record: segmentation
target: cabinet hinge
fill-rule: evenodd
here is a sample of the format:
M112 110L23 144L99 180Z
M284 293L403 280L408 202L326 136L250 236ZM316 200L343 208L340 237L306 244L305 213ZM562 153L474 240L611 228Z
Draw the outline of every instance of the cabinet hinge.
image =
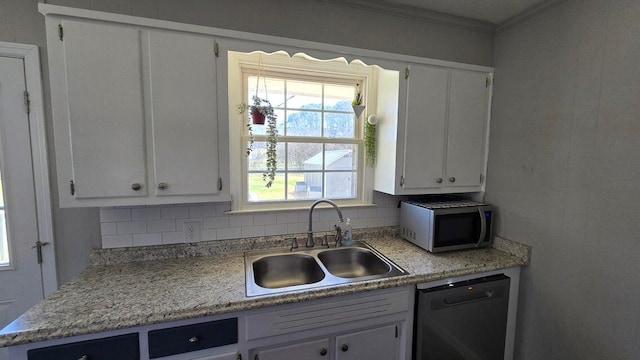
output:
M484 175L482 174L480 174L480 183L481 185L484 181Z
M59 24L58 27L58 33L60 41L63 41L63 35L64 37L63 28L62 24Z
M490 77L488 75L486 78L486 88L487 88L491 85L492 81Z
M405 79L408 79L410 74L410 70L407 66L405 69Z
M404 182L405 182L404 176L401 176L400 179L400 186L404 186Z
M397 324L395 327L395 338L398 338L399 336L399 330Z
M214 53L216 58L219 57L219 46L217 42L215 42L214 45Z
M75 185L73 180L70 180L70 191L71 195L74 195L75 193Z
M219 178L218 181L218 190L221 191L222 191L222 178Z
M30 97L29 92L25 90L23 94L24 96L24 98L25 110L27 114L30 114Z

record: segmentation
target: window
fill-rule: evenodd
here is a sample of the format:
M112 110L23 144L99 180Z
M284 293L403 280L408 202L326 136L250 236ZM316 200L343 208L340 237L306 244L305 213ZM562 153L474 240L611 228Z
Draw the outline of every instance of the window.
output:
M314 60L304 56L292 57L282 53L270 54L254 53L238 55L238 75L241 79L241 101L250 105L253 95L268 99L272 105L277 118L278 144L276 148L277 158L276 177L271 187L266 187L262 176L266 169L266 125L251 125L253 140L251 154L243 159L239 170L241 187L239 189L242 200L241 209L273 207L292 207L297 202L306 202L324 197L354 203L363 203L365 198L365 176L362 134L362 119L355 116L351 103L359 90L367 103L367 87L372 71L369 67L362 64L347 65L344 60L324 61ZM247 126L241 126L240 136L241 148L247 148L251 139ZM245 112L239 121L246 125L248 117ZM230 56L230 67L234 64ZM235 121L232 117L232 128Z

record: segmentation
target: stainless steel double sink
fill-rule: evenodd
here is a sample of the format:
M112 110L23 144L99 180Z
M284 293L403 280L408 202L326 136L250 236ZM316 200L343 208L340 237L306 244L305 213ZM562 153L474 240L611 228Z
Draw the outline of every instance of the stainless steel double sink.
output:
M405 271L364 242L355 240L351 246L334 248L307 248L291 251L284 249L254 251L245 253L246 288L247 296L254 296L285 292L298 291L319 287L323 287L394 276L407 275Z

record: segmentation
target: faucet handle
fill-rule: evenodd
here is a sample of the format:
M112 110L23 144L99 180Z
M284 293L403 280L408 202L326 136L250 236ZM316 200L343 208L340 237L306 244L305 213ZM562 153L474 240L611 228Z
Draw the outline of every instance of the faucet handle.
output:
M321 245L322 246L329 248L329 244L328 240L330 237L334 237L336 235L329 234L325 234L323 237L323 239Z
M335 231L336 232L335 237L335 247L341 246L342 244L342 238L343 238L342 234L342 230L340 226L338 225L334 225Z
M284 241L291 240L291 246L290 251L292 251L298 248L298 245L297 240L294 236L293 238L288 238Z

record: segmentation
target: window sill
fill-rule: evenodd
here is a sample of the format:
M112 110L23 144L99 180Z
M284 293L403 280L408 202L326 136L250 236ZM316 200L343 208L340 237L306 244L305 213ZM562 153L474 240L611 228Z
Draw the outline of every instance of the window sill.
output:
M308 204L310 205L304 206L299 205L295 206L283 207L281 206L269 208L270 207L264 207L253 209L245 209L225 211L225 214L251 214L269 212L276 212L299 211L308 211L310 207L311 203ZM357 208L376 207L379 205L372 203L354 203L340 204L338 201L337 204L341 209L350 208ZM324 204L319 204L318 207L321 208L325 207L330 208L330 205Z

